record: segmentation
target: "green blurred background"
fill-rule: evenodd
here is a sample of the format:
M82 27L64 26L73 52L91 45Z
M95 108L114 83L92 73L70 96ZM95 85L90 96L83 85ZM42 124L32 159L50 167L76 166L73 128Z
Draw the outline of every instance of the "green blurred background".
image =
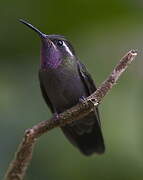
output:
M69 1L59 0L43 0L39 1L29 0L22 1L16 0L1 0L0 3L0 179L2 178L16 150L18 145L21 140L25 129L29 128L40 121L48 119L51 115L41 95L38 79L39 59L39 52L40 42L36 34L18 22L18 18L22 18L32 23L42 31L48 34L63 34L72 42L80 58L87 66L98 86L104 80L111 71L114 66L125 53L132 48L139 49L139 54L135 62L129 68L109 94L100 106L103 130L106 144L106 152L103 156L94 155L90 157L85 157L76 150L67 140L59 129L55 129L40 138L34 151L34 155L25 180L43 180L47 179L52 180L97 180L121 180L139 180L143 179L143 81L143 54L142 50L143 44L143 0L137 0L74 0Z

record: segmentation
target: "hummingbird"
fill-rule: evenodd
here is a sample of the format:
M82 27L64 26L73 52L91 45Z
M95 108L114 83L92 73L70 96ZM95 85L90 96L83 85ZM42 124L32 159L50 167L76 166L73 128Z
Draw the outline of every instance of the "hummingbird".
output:
M24 24L36 32L39 36L41 40L41 50L40 61L39 78L42 95L47 105L50 109L53 115L61 113L77 104L80 101L87 97L95 91L96 91L96 87L94 82L91 76L84 65L81 62L77 56L74 49L72 45L64 36L60 35L48 35L43 33L38 29L29 23L24 20L20 19L20 22ZM78 148L80 152L87 156L95 153L100 154L104 153L105 149L104 141L102 133L100 120L98 108L96 106L95 110L85 117L79 120L63 126L61 128L63 132L67 138L74 146Z

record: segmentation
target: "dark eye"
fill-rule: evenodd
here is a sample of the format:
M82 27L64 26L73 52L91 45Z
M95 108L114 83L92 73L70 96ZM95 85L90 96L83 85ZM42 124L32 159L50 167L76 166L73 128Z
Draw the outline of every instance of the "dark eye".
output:
M58 39L57 44L60 48L63 44L63 41L59 40Z

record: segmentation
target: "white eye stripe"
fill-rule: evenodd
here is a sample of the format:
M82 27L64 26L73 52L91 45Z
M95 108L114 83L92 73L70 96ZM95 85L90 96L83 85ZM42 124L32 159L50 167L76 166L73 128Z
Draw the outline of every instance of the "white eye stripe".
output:
M63 45L68 53L72 56L73 56L73 55L69 48L63 40Z

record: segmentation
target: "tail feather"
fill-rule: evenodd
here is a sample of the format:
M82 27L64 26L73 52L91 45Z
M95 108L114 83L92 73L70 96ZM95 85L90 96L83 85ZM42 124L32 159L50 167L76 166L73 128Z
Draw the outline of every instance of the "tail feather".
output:
M84 123L84 120L86 123L86 119L79 122L78 121L74 124L71 126L70 124L63 127L62 128L63 131L66 136L70 141L73 144L77 147L78 147L81 152L85 155L90 155L94 153L95 152L99 154L101 154L105 152L105 148L104 141L101 130L101 128L97 120L95 120L95 116L91 118L93 119L94 117L94 124L90 125L90 130L83 131L85 130L84 128L82 133L82 131L78 133L77 130L77 125L82 128L83 128L83 125L80 123Z

